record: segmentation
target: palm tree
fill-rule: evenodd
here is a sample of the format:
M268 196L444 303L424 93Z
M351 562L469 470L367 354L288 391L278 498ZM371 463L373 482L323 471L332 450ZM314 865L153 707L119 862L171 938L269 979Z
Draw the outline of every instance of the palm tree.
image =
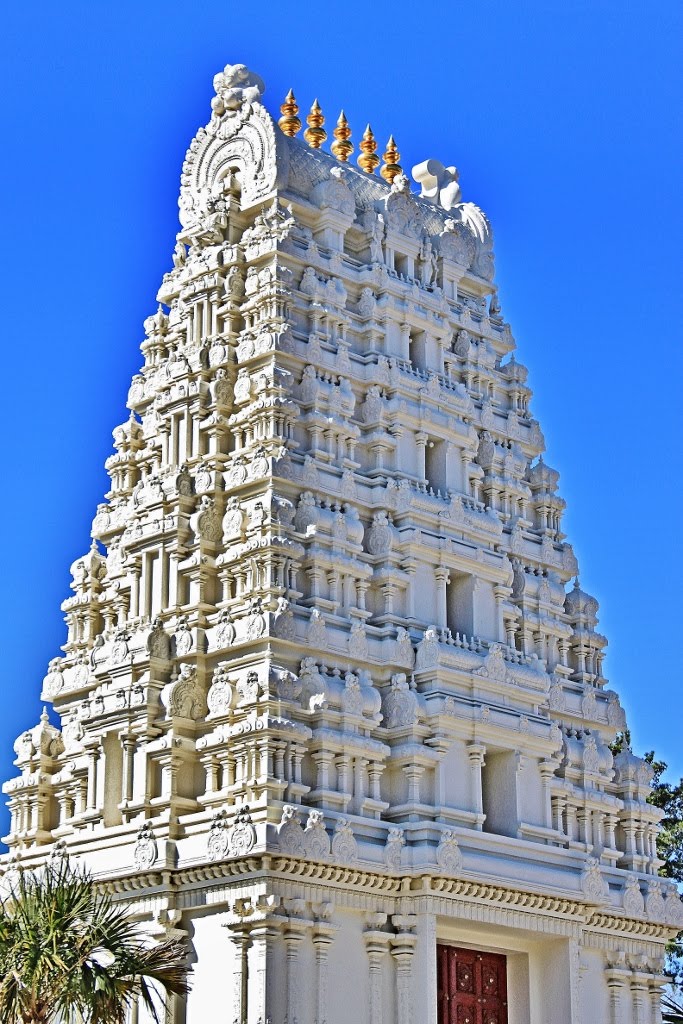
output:
M683 1005L674 1000L671 996L667 995L662 998L662 1020L663 1024L683 1024Z
M128 1009L138 998L158 1023L160 993L182 995L188 992L186 954L182 944L171 940L150 946L123 905L114 903L110 896L97 890L88 873L72 871L66 863L21 874L9 895L0 900L0 1024L123 1024Z

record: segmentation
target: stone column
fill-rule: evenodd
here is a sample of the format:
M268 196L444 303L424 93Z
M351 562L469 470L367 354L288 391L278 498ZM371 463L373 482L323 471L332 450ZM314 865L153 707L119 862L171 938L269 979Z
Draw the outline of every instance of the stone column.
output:
M364 938L368 960L368 1024L384 1024L382 989L383 967L392 936L381 929L386 922L387 915L383 913L368 914L366 919L368 927L364 934Z
M311 922L289 918L283 935L286 952L286 993L287 1021L292 1023L302 1020L300 1009L300 998L301 994L299 952L307 928Z
M507 640L504 617L504 608L505 602L511 593L511 588L500 584L495 584L493 589L495 601L497 628L497 640L502 643L506 643Z
M248 1016L248 950L251 944L250 938L246 929L238 927L231 930L230 939L235 947L235 962L233 976L233 999L234 1021L238 1024L247 1024Z
M413 950L416 940L415 936L403 934L392 939L392 955L396 962L396 988L397 1010L396 1020L398 1024L414 1024L413 1006L412 964Z
M87 810L96 810L97 806L98 776L98 763L100 755L100 750L92 747L89 751L87 797Z
M630 983L632 1002L632 1024L650 1024L651 1015L650 1010L651 1006L649 990L650 975L644 971L635 969L632 973Z
M616 954L610 954L608 969L605 974L609 995L609 1007L610 1013L609 1024L623 1024L623 996L630 976L625 959L625 954L621 952Z
M447 612L447 588L450 580L448 567L442 566L437 566L434 571L434 576L437 582L437 624L440 629L446 629L448 619Z
M428 435L423 431L415 434L415 441L417 452L417 459L416 476L424 480L426 476L425 450L428 439Z
M550 785L555 774L556 764L552 761L549 760L540 762L539 767L541 777L542 785L544 808L544 825L549 829L553 827Z
M475 827L481 831L484 819L482 784L482 769L485 765L486 746L476 743L470 743L466 747L470 768L471 788L472 808L479 818Z
M255 1001L256 1005L253 1009L253 1020L265 1022L272 1018L274 1003L274 958L275 948L281 934L282 924L278 922L263 920L252 926L250 937L254 948L256 967L256 990Z
M122 796L123 800L126 804L133 800L134 766L134 758L136 746L136 738L132 736L123 736L121 741L123 749L123 763Z
M428 1022L437 1022L437 969L436 952L437 940L436 915L421 913L417 918L415 931L417 940L412 968L413 972L412 981L412 989L419 993L419 1002L420 1008L419 1019Z
M336 926L330 923L333 908L332 904L323 904L314 908L318 917L313 926L312 940L315 953L316 975L316 1007L315 1024L326 1024L327 1018L328 988L328 962L329 948L333 941L336 930Z
M648 983L650 1007L650 1020L651 1024L661 1024L661 1003L662 989L667 983L669 979L666 976L659 973L661 969L659 965L656 968L657 973L651 976Z

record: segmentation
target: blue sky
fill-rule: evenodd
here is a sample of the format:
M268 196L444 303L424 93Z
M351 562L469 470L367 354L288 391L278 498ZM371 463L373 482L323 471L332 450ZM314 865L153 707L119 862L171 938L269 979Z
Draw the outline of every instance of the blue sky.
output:
M683 557L679 509L683 487L681 408L683 286L680 110L683 99L683 6L678 2L496 0L446 4L336 2L272 4L192 1L26 3L8 5L3 15L0 192L4 247L0 506L2 525L0 776L10 777L14 736L38 720L40 678L66 636L59 605L68 592L69 565L88 548L91 518L108 484L102 463L111 451L111 430L124 419L128 381L139 366L143 319L155 308L154 296L174 245L179 174L184 151L197 127L208 120L212 75L227 62L246 62L267 81L266 105L274 112L291 84L303 107L317 97L331 122L344 107L357 140L369 120L381 142L394 132L406 169L429 156L458 166L464 198L480 204L494 223L501 300L535 391L533 407L546 435L548 462L561 471L561 490L569 505L564 525L580 560L582 585L601 600L601 627L611 641L605 671L626 705L637 751L654 748L677 776L683 774L680 716Z

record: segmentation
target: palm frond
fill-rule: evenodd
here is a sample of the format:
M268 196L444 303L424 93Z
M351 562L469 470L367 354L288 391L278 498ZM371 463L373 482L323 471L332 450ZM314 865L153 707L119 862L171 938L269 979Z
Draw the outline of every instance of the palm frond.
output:
M123 904L116 903L109 894L97 891L88 873L72 871L66 865L21 874L9 896L0 901L0 1024L17 1024L29 1020L46 1024L123 1024L129 1007L139 999L158 1023L164 995L184 995L188 992L186 951L180 943L172 941L150 944Z

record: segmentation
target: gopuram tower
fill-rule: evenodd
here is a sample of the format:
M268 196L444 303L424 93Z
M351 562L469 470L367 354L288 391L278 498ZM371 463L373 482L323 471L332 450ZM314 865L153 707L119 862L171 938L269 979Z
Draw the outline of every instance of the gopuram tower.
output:
M626 723L619 699L602 674L605 639L597 630L597 602L578 586L576 559L563 534L557 472L543 461L544 437L529 408L530 390L494 285L492 233L484 212L461 198L457 170L430 159L414 168L412 187L391 138L381 159L371 128L355 140L342 113L326 153L324 116L316 100L303 127L291 92L275 122L262 104L260 77L238 64L215 76L211 120L191 141L182 171L178 241L141 346L144 364L130 386L127 417L113 432L115 453L106 462L112 487L94 516L91 547L73 566L64 654L50 661L42 692L62 722L58 731L45 715L15 742L17 777L4 785L12 814L3 884L49 858L70 858L130 905L153 935L182 937L192 966L192 994L168 1008L172 1024L645 1024L658 1021L664 945L683 923L676 887L659 878L655 843L660 813L646 802L652 770L626 748L615 757L608 746Z

